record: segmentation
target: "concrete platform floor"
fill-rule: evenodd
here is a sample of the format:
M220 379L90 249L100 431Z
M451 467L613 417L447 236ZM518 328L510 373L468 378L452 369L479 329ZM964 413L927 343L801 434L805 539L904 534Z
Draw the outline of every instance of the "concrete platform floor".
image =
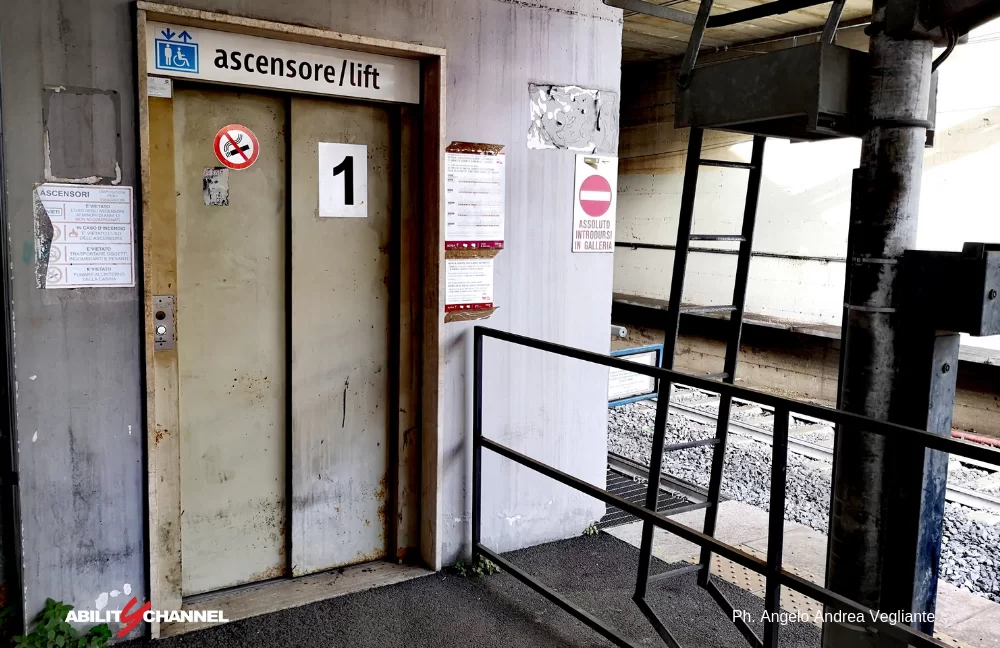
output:
M439 573L401 583L210 628L155 642L140 640L120 645L129 647L171 648L212 646L220 648L297 647L404 648L477 646L487 648L607 647L610 643L506 573L470 579ZM639 551L627 543L604 533L542 545L508 554L509 559L613 626L638 646L663 646L632 600ZM740 647L747 643L707 593L696 585L693 573L651 587L649 601L686 648ZM798 623L783 627L781 648L812 648L819 645L819 627ZM759 618L764 606L759 598L723 581L719 585L734 604ZM668 568L666 563L655 561L654 572Z
M952 645L979 648L1000 648L1000 605L939 580L936 631L940 639ZM716 537L747 552L765 558L768 544L768 513L758 508L738 501L726 501L720 505ZM824 583L827 536L801 524L785 522L783 543L783 566L799 576L818 584ZM698 547L669 533L658 531L654 534L653 556L668 563L697 562ZM764 582L762 577L728 561L718 559L712 563L714 573L752 593L764 593ZM820 603L783 587L781 600L783 609L796 611L815 617L815 612L821 608ZM642 523L637 522L605 530L633 546L639 546ZM704 510L672 516L675 521L700 530L704 519Z

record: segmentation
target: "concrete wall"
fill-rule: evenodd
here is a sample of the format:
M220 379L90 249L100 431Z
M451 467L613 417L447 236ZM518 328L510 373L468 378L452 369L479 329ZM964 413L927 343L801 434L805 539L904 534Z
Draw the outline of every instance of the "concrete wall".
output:
M135 592L145 592L142 377L140 289L37 291L32 272L32 184L43 181L42 89L47 86L80 86L116 91L121 99L122 184L135 185L136 156L132 18L127 0L3 0L1 13L18 19L0 21L8 201L13 268L23 528L26 614L33 617L48 596L91 610L100 594L129 583ZM444 47L448 50L446 139L502 143L508 148L507 246L496 262L496 313L486 324L606 353L613 256L570 254L574 155L563 150L528 151L528 82L577 84L617 92L620 78L621 12L604 7L600 0L407 0L270 2L266 0L185 0L185 6ZM487 344L486 431L493 437L600 485L604 481L606 372ZM484 464L484 539L499 550L575 534L603 514L603 506L488 456ZM445 328L443 478L439 518L444 562L452 562L468 549L470 523L471 324L448 324ZM84 145L72 153L81 159L89 153Z
M844 263L840 261L800 259L794 257L844 257L850 199L850 177L860 158L860 139L795 144L773 139L767 143L754 249L792 258L755 257L751 266L747 307L750 312L801 322L839 325L843 298ZM1000 55L999 20L974 32L940 69L936 146L927 150L922 187L918 246L927 249L959 250L963 241L1000 241L1000 222L995 215L1000 189L991 176L1000 159L1000 88L986 80L995 78L995 62ZM619 185L618 240L673 244L675 239L688 130L673 131L674 63L628 65L623 72L621 171ZM704 167L700 173L695 213L695 231L714 233L736 232L742 216L746 172ZM661 299L668 298L673 252L617 248L614 292ZM699 303L728 303L735 256L696 253L691 256L684 300ZM705 149L711 157L748 162L751 148L748 138L719 132L706 133ZM867 50L863 32L857 28L837 36L840 44ZM791 45L786 41L752 48L762 51ZM978 341L976 345L996 345L1000 340ZM718 243L697 244L701 247L724 247ZM726 56L747 55L745 49Z
M0 12L3 108L8 231L13 277L14 346L25 604L26 616L33 619L48 596L91 610L102 593L129 588L139 593L145 592L142 357L140 343L141 310L138 289L37 290L34 284L32 185L44 181L43 108L46 87L72 86L116 91L121 104L120 124L94 142L88 129L100 131L102 123L83 110L72 128L80 139L63 141L57 163L66 169L96 168L83 176L109 170L108 157L117 155L115 136L119 131L124 159L119 160L123 185L136 185L135 97L130 51L133 28L126 2L3 2ZM74 117L50 112L53 122Z

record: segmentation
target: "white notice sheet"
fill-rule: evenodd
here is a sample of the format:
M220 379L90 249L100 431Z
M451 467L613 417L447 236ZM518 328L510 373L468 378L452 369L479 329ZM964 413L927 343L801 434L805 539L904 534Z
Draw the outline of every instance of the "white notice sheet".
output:
M502 249L504 241L505 199L505 153L496 151L500 146L459 143L453 143L446 154L446 220L445 243L446 249Z
M469 259L446 259L446 312L466 310L477 310L493 308L493 282L494 258L471 258Z
M36 279L39 288L134 287L133 187L46 183L36 186L35 231Z

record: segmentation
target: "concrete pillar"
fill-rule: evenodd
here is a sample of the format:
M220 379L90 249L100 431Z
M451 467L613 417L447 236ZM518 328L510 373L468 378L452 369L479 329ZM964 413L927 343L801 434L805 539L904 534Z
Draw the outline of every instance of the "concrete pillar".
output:
M875 0L869 53L871 66L868 117L872 124L863 139L861 167L856 175L849 233L849 261L847 271L847 301L842 332L841 408L875 418L896 420L907 397L902 359L907 352L901 317L896 313L899 280L897 263L906 249L915 247L925 133L924 127L912 125L926 120L931 82L932 44L928 41L894 41L881 31L888 0ZM835 462L838 475L833 491L827 577L828 588L877 610L882 608L884 589L897 586L883 579L884 556L894 549L883 544L886 527L886 498L890 489L888 447L881 437L841 429L838 434ZM862 628L839 624L826 624L823 635L823 648L880 646L876 638L866 634Z

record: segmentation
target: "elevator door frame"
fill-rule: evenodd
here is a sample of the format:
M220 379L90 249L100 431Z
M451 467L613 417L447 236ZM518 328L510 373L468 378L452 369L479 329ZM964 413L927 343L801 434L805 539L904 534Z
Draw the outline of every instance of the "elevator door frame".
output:
M136 6L136 47L142 212L146 405L146 456L148 475L148 515L149 599L154 610L182 609L181 572L180 446L175 411L177 381L163 371L154 358L153 297L163 290L154 280L157 200L166 199L150 172L151 138L145 39L146 21L157 21L421 60L421 104L394 104L400 116L398 159L405 165L411 159L417 168L404 170L403 176L411 179L398 199L411 201L407 208L413 216L394 231L390 279L398 288L389 313L396 330L390 346L398 350L396 358L400 388L389 395L397 404L399 417L393 417L389 428L398 427L397 441L390 445L391 516L396 530L388 546L401 548L387 559L422 563L434 570L442 567L438 534L440 467L440 369L443 364L439 341L444 312L443 269L443 165L445 50L437 48L139 1ZM275 93L273 89L212 84L233 91ZM151 627L153 637L160 636L159 623ZM356 101L348 97L328 97L335 101ZM403 546L416 549L407 556L402 553ZM420 415L415 421L406 421L416 410ZM406 147L416 148L416 153L406 156Z

